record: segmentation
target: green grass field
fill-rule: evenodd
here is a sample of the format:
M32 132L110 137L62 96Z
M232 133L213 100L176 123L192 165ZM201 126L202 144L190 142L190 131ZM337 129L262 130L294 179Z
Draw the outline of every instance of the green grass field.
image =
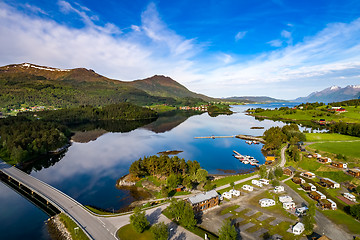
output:
M332 141L346 141L359 140L360 142L360 138L351 136L338 134L334 133L306 133L306 141L309 142L313 142Z
M317 143L309 145L308 148L320 151L327 152L334 154L340 154L345 155L348 159L348 161L356 161L356 162L360 161L360 141L355 141L357 142L335 142Z
M60 218L61 222L63 222L66 228L70 233L73 240L87 240L89 239L82 230L83 229L79 229L77 224L71 219L66 215L64 213L60 213ZM74 230L77 228L79 230Z
M154 239L154 235L153 234L150 230L146 230L142 233L137 233L130 224L128 224L118 230L117 235L118 238L122 240L152 240Z
M349 231L355 234L360 234L360 222L357 221L352 217L340 210L326 210L321 212L323 213L323 214L337 224L342 226L348 228Z
M320 107L314 110L298 110L294 111L284 110L267 110L262 112L256 113L252 114L256 116L261 116L274 119L299 120L299 121L304 120L308 121L315 120L324 119L327 121L333 121L337 122L341 121L349 123L360 123L360 108L350 107L344 107L348 111L340 114L336 113L331 113L324 111L319 110L325 107Z
M256 172L254 172L252 173L240 175L235 175L229 176L219 179L212 181L212 183L216 185L216 187L222 186L229 183L244 179L245 178L252 176L258 173Z

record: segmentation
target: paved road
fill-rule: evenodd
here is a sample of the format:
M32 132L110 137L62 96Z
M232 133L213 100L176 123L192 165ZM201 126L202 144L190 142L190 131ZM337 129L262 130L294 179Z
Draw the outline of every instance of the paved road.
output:
M281 150L281 161L279 165L280 167L284 167L286 162L285 152L287 148L287 143Z
M41 181L21 171L14 167L7 164L0 160L0 170L15 179L22 184L33 190L40 195L46 199L50 202L60 210L68 215L73 218L89 237L91 239L97 239L112 240L117 239L103 223L102 225L101 219L91 214L86 210L84 209L82 205L75 200L60 191Z

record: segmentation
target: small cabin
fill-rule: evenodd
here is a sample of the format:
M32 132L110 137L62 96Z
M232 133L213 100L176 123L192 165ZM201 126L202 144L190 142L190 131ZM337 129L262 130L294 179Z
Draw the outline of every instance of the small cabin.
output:
M187 200L191 205L194 211L197 212L204 211L212 207L219 205L220 200L219 195L215 190L212 190L207 192L198 194L194 196L188 198Z
M287 210L291 209L295 209L296 207L295 203L293 202L284 202L283 204L283 208Z
M292 176L296 171L296 169L294 167L290 166L283 169L283 174L290 176Z
M338 168L345 168L343 169L347 168L347 163L337 162L332 162L331 165Z
M284 192L284 190L285 190L283 186L275 186L274 191L275 193Z
M319 183L321 186L329 188L340 188L340 184L328 178L322 178Z
M319 157L318 160L319 162L326 163L331 163L332 161L330 158L326 157Z
M273 154L269 154L265 157L266 161L272 161L270 162L275 161L275 155Z
M331 209L331 203L332 202L328 201L328 199L319 199L319 204L322 209Z
M243 184L242 189L248 191L253 191L254 187L253 189L253 186L249 185L244 185Z
M348 193L344 193L343 196L347 199L353 202L356 202L356 197L352 194Z
M304 184L305 182L305 180L301 178L297 177L293 177L292 180L295 184Z
M326 199L326 196L320 192L318 191L311 191L309 194L309 196L313 199L318 201L322 199Z
M275 205L275 201L273 199L263 198L265 199L260 199L259 202L260 206L263 207L268 207L273 206Z
M304 172L306 173L302 173L301 176L305 177L310 179L315 178L315 174L311 172Z
M316 191L316 186L311 183L304 183L300 185L304 190L308 192L311 191Z
M285 195L287 196L281 196L279 197L279 201L282 203L288 202L292 202L293 201L292 197Z
M354 168L353 169L349 169L348 172L349 174L355 177L360 177L360 169Z
M298 235L302 234L302 233L305 229L304 224L300 222L297 223L293 226L292 231L294 235Z
M176 189L175 187L175 191L178 192L184 191L185 187L181 185L179 185Z

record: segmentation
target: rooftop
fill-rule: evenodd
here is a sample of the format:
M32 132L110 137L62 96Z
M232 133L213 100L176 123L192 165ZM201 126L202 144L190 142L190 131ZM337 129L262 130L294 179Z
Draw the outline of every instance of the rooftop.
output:
M190 197L187 199L191 202L189 203L195 204L208 200L215 197L218 197L219 194L214 190L212 190L210 191L196 195L192 197Z

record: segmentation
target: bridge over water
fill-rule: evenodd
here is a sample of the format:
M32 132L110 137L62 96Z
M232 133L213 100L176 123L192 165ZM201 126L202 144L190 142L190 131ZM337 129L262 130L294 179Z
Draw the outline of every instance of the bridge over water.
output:
M44 203L50 205L49 208L55 208L54 213L57 210L64 213L74 220L83 230L86 235L91 239L112 240L117 239L115 235L117 228L105 219L96 216L87 211L84 206L72 198L55 188L43 182L0 160L0 170L10 183L18 185L19 189L24 188L24 191L30 193L35 193L47 203Z

